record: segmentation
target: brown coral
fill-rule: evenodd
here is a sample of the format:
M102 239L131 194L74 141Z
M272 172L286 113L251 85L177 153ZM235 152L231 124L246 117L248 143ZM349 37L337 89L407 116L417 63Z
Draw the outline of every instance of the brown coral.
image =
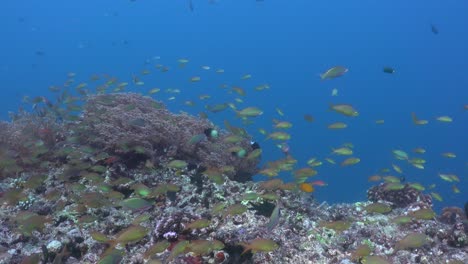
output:
M402 208L407 206L413 203L420 201L430 206L433 203L429 195L426 195L415 189L406 184L403 189L399 190L387 190L386 183L379 184L381 185L371 187L368 191L367 194L369 200L374 202L383 201L387 201L392 203L394 207L398 208Z
M456 222L460 222L467 219L462 209L458 207L446 207L442 209L442 212L439 218L440 221L445 223L448 224L455 224Z
M174 114L167 110L163 104L148 97L129 93L131 94L112 94L92 96L88 99L82 120L76 124L74 131L77 131L82 143L121 156L124 162L129 159L132 154L139 155L139 161L150 159L157 163L168 158L183 160L189 163L207 168L220 168L233 167L231 171L226 173L232 179L244 181L249 180L256 171L257 159L245 159L232 154L229 149L235 146L240 147L248 151L252 151L248 137L237 143L225 143L222 139L230 134L226 132L221 132L218 138L206 138L193 142L193 138L204 134L205 130L211 128L220 130L207 120L194 117L184 113L180 114Z

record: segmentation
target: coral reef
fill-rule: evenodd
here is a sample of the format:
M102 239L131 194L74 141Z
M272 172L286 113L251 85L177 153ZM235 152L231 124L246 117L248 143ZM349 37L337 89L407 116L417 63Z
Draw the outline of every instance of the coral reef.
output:
M374 186L369 189L367 193L368 199L373 202L382 201L386 201L392 203L393 207L403 208L413 203L420 201L429 205L430 207L432 204L432 200L430 195L424 194L420 191L416 189L411 187L406 183L402 189L394 190L386 188L389 183L381 183L380 185Z
M132 163L135 154L139 155L138 159L151 159L157 165L167 159L174 159L183 160L190 164L194 164L208 168L219 168L232 167L232 171L227 171L226 175L235 180L250 180L252 175L256 172L257 159L248 160L241 159L228 150L235 146L240 147L247 151L251 151L250 142L248 136L235 144L222 140L230 135L216 127L206 119L196 118L187 114L173 114L167 110L161 102L157 102L150 98L135 94L114 94L90 96L84 110L84 117L78 125L80 129L74 129L77 133L81 143L96 148L102 149L111 154L119 156L125 164ZM204 137L204 132L208 129L214 129L220 132L217 138Z
M222 140L230 135L207 121L184 114L172 114L159 103L135 94L90 96L83 115L73 120L45 126L53 120L30 115L19 116L11 123L1 123L0 148L1 162L0 203L0 263L216 263L220 264L275 263L466 263L468 259L466 218L459 216L459 210L447 209L439 219L432 210L431 198L412 188L388 191L383 184L369 189L369 202L330 205L316 202L311 195L277 179L266 182L245 181L255 173L258 160L233 154L233 149L249 149L248 135L238 141ZM210 137L204 133L208 127L219 131L219 137Z

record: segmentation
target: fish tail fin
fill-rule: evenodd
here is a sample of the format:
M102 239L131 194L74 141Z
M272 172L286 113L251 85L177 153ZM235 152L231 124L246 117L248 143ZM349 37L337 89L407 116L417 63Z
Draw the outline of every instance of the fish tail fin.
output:
M246 253L250 251L251 249L248 244L242 243L239 244L243 247L244 247L244 250L241 254L241 256Z
M411 113L413 122L414 123L416 124L418 121L418 120L415 113L413 112Z
M108 241L105 243L109 245L109 246L102 254L102 256L106 256L110 254L115 248L115 246L119 243L114 239Z

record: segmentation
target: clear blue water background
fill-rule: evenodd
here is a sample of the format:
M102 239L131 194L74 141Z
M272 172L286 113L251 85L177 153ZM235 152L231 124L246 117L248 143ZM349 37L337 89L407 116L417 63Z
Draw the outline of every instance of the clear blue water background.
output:
M129 82L132 75L148 69L155 73L141 78L147 85L131 89L144 92L154 87L182 89L182 94L168 104L170 109L197 113L203 110L203 103L196 98L201 94L209 94L213 97L206 103L221 103L234 97L218 87L223 83L240 86L247 90L244 106L259 106L266 112L248 129L263 146L263 161L282 158L282 153L269 141L257 132L258 126L272 131L271 118L285 119L293 123L291 152L299 161L298 168L305 167L309 157L326 158L332 148L351 141L362 162L352 167L322 165L316 178L325 181L330 185L318 189L314 194L320 201L351 202L365 199L367 189L372 185L366 178L393 163L401 166L407 181L438 185L434 190L442 195L444 202L435 202L437 209L450 205L462 206L468 199L468 121L468 112L462 109L468 101L468 2L459 0L449 1L354 1L266 0L262 2L251 0L219 0L213 4L205 0L193 0L194 12L190 11L186 0L155 1L143 0L61 1L16 0L3 2L0 11L0 79L1 83L0 116L7 120L7 111L16 111L24 95L50 95L47 86L63 84L68 72L75 72L77 83L88 81L90 75L106 73ZM423 156L428 162L425 170L419 170L393 158L391 150L402 149L409 152L416 147L424 147L428 151ZM343 117L328 110L329 103L350 103L360 111L358 118ZM318 74L335 65L343 65L350 69L344 77L322 82ZM451 185L437 177L439 172L457 174L461 180L457 185L462 193L453 194ZM340 131L329 131L325 126L336 121L348 122L350 128ZM232 112L209 116L220 126L225 118L237 124ZM410 112L416 112L419 118L431 121L425 126L412 125ZM226 69L224 76L200 69L202 65ZM167 64L172 70L164 74L154 71L155 63ZM446 114L454 118L454 123L435 122L434 117ZM263 83L270 84L271 90L256 93L252 88ZM191 61L183 70L176 66L179 58L187 58ZM202 83L190 84L187 79L196 75L202 76ZM456 159L443 158L440 154L447 151L457 153ZM395 67L396 73L391 75L381 72L384 66ZM197 101L198 106L191 108L182 104L189 99ZM306 123L302 117L307 113L315 117L314 123ZM252 79L243 82L239 76L252 73ZM339 89L339 97L330 97L332 88ZM436 35L431 32L431 23L441 31ZM276 106L285 112L284 118L277 115ZM376 119L385 119L385 125L375 125ZM163 99L170 96L162 93L155 98ZM282 178L291 179L291 175L283 174ZM154 56L161 56L160 60L153 60Z

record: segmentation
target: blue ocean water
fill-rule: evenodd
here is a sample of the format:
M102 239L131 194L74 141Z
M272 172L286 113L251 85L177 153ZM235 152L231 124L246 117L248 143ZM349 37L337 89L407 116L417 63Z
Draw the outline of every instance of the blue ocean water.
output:
M393 164L401 166L406 181L437 186L428 192L438 192L445 200L435 203L436 209L451 205L460 206L467 202L468 146L468 112L462 108L468 103L468 22L466 1L356 1L212 0L192 0L193 10L189 7L189 0L155 1L142 0L60 1L17 0L3 2L0 11L0 78L1 82L0 117L8 120L8 111L17 111L23 96L51 95L46 87L63 84L68 72L76 72L76 82L87 82L92 74L117 76L121 81L130 81L134 74L146 82L144 87L131 87L131 91L145 92L154 87L179 89L183 92L172 101L167 101L169 94L160 93L154 97L165 101L172 111L182 110L195 114L204 110L204 104L221 103L235 98L219 85L240 86L248 91L242 106L258 106L265 112L247 129L263 147L263 162L283 158L282 154L271 140L258 133L258 127L272 132L272 118L293 122L290 145L292 155L299 161L297 168L306 167L306 161L313 156L321 160L329 156L332 149L350 141L361 163L350 167L332 166L324 162L314 179L327 182L328 186L318 187L313 195L322 202L350 202L366 200L366 190L375 183L368 183L368 177ZM428 161L424 170L416 169L406 162L395 160L391 151L397 148L411 153L415 147L424 147L427 151L422 157ZM354 119L329 111L329 104L349 103L358 109L360 115ZM335 65L342 65L350 69L344 76L331 80L321 81L318 74ZM452 191L452 184L439 179L438 173L456 174L461 179L456 185L462 191L457 194ZM209 116L220 127L225 119L237 125L241 124L231 112ZM332 132L325 126L336 121L348 122L349 128ZM410 118L413 111L419 118L430 120L428 125L415 126ZM169 72L161 75L153 66L159 63L170 66ZM449 114L455 121L449 123L436 122L435 117ZM266 82L272 87L268 90L257 92L252 88ZM176 61L182 57L190 60L182 70ZM303 120L303 114L311 114L316 120L310 124ZM440 155L444 152L453 152L458 156L451 160ZM385 65L396 69L395 74L386 74L382 70ZM202 81L194 84L187 81L191 76L201 76ZM186 99L196 101L198 106L190 107L183 104ZM200 94L208 94L212 97L205 102L198 99ZM338 97L331 97L332 88L338 88ZM213 73L218 67L226 70L222 75ZM152 74L141 76L141 70L151 70ZM385 125L374 124L377 119L385 119ZM248 80L240 80L245 73L253 76ZM213 67L210 71L201 70L202 65ZM274 108L280 108L285 115L279 116ZM290 174L282 174L283 179L292 180ZM431 24L437 28L438 35L431 31Z

